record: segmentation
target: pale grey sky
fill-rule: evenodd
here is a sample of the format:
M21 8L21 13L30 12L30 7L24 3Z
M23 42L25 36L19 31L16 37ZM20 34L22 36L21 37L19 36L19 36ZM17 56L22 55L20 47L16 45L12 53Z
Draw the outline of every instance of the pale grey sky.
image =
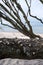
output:
M43 20L43 4L38 0L32 0L32 1L31 5L32 3L31 8L31 14L34 15L35 15ZM26 5L25 0L18 0L20 3L25 12L25 14L28 10L27 6ZM33 22L31 23L37 25L36 26L40 24L42 26L39 30L43 28L43 26L40 22L35 22L33 23ZM0 0L0 4L1 3L3 2ZM32 20L35 21L35 19ZM5 20L4 22L6 22ZM32 27L34 28L36 27ZM43 31L42 31L42 34L43 32ZM28 1L29 1L30 0L28 0ZM30 18L30 20L31 20L31 19ZM36 23L37 23L38 24L36 24ZM38 30L38 28L37 29ZM35 30L35 29L34 29L34 30Z
M32 14L40 17L41 18L43 18L43 4L38 0L32 0L32 1L31 5L32 3L31 8L31 12ZM22 8L24 8L24 11L27 11L27 6L26 8L25 0L19 0L19 1L21 4ZM30 0L28 0L28 1L29 1Z

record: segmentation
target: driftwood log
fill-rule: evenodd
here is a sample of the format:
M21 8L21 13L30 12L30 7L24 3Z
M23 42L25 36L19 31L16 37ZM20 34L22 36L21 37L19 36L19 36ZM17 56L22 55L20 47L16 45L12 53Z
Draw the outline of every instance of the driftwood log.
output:
M12 58L25 59L43 59L43 38L41 39L21 39L15 38L11 39L7 38L0 38L0 59L8 58Z

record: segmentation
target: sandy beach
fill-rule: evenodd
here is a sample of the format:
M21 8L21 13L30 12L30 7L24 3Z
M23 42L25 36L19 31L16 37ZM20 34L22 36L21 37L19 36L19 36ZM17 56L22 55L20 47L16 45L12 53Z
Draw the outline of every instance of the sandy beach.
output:
M43 65L43 60L41 59L42 60L39 59L34 60L36 59L33 60L26 60L14 59L9 59L11 58L7 59L9 58L1 60L0 61L0 65Z
M26 39L30 39L30 38L26 36L19 32L0 32L0 38L4 38L2 37L9 38L17 38ZM37 34L40 35L43 39L43 34Z

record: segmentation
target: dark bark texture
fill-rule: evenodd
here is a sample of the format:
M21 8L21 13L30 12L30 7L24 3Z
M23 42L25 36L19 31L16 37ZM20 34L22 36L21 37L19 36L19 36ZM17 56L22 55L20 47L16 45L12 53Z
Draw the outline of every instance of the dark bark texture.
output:
M0 40L0 59L9 58L13 58L26 59L43 59L43 38L41 39L30 39L32 40L28 39L20 39L14 38L16 39L12 38L14 39L2 38Z

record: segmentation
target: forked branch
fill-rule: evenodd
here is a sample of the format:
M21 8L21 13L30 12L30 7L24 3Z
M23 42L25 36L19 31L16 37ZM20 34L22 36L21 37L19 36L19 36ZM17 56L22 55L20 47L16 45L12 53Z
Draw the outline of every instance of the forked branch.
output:
M43 23L42 19L38 18L37 16L33 16L31 13L31 8L30 10L31 6L31 0L30 1L30 7L29 5L27 1L28 0L25 0L26 3L28 7L28 11L27 15L28 17L28 12L30 16L36 19L42 23L43 25Z

